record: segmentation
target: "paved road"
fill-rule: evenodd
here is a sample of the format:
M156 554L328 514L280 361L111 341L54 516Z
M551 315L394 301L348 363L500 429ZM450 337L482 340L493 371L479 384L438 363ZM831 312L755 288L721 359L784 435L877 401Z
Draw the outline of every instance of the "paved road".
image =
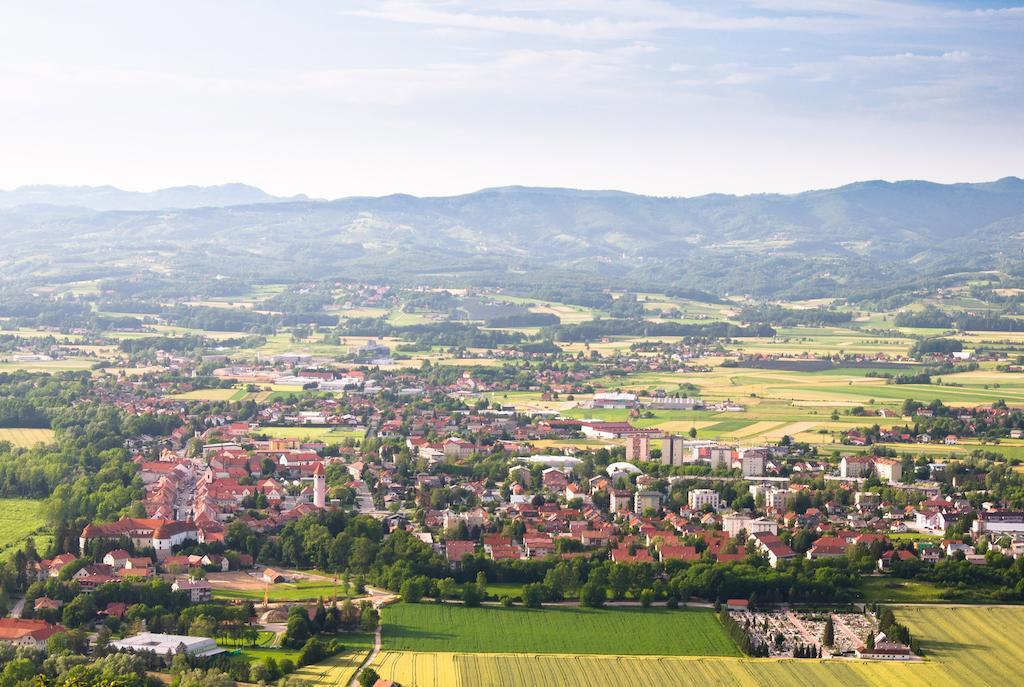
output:
M20 596L15 602L10 612L11 618L21 618L25 603L25 598Z

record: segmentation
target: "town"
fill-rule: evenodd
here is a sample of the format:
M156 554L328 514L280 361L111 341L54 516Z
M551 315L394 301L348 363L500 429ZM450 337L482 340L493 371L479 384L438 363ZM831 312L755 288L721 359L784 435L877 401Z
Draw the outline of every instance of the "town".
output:
M455 623L454 642L472 655L477 629L516 609L566 652L644 654L651 643L662 654L802 659L868 666L875 660L931 667L928 624L943 604L1012 604L1021 600L1024 573L1024 478L1002 454L1022 438L1024 410L1000 400L962 405L922 395L921 372L940 369L947 382L986 369L1006 377L1011 356L992 347L939 353L916 346L890 351L892 335L876 334L877 351L853 354L749 352L733 337L615 337L539 350L515 338L502 345L438 348L387 336L294 330L271 352L266 338L170 336L152 319L130 332L54 328L45 341L15 336L11 364L33 366L93 358L97 372L14 370L0 379L12 424L51 424L56 450L10 443L0 482L5 496L47 498L45 524L12 543L4 584L9 617L0 620L2 638L44 671L43 656L70 650L90 653L95 675L167 672L180 684L219 684L216 680L294 684L416 684L410 653L445 651L428 633L440 623ZM399 291L353 283L339 286L346 309L401 308L406 301L445 300L447 291ZM895 388L900 397L802 404L795 383L817 391L834 369L852 375L874 396ZM608 638L571 613L609 614L633 633L617 650L601 648ZM501 293L465 297L474 307L502 309ZM528 634L507 645L534 650ZM766 346L787 345L776 333ZM652 637L673 632L669 645Z

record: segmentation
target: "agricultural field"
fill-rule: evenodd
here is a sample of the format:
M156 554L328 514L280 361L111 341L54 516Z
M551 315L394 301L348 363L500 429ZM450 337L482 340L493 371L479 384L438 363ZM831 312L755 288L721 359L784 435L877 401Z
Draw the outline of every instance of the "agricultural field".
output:
M235 400L234 397L240 390L232 388L210 388L195 390L173 395L169 398L185 400L212 401L222 401Z
M359 440L365 436L365 430L357 430L345 428L325 427L272 427L268 426L259 428L257 434L264 435L274 438L292 438L313 441L321 441L328 444L340 442L348 438Z
M10 372L18 370L33 372L55 372L89 370L98 360L91 358L63 358L58 360L38 361L20 361L6 360L0 361L0 372Z
M13 446L23 448L30 448L40 443L45 444L53 443L55 437L54 433L51 429L33 428L0 428L0 442L5 441L10 442Z
M710 611L651 609L591 609L571 607L542 609L485 607L467 608L460 605L398 604L383 610L383 647L395 651L438 651L487 652L496 650L527 653L626 654L736 656L738 650Z
M340 687L348 684L355 675L355 672L368 653L372 644L372 635L356 633L349 638L343 639L347 648L340 653L321 662L302 667L290 674L288 678L293 678L318 687Z
M620 652L601 655L522 653L382 652L372 664L383 677L419 687L558 687L569 684L585 687L628 687L639 684L681 685L719 685L725 687L754 687L758 685L846 687L880 687L891 685L918 687L1010 685L1019 683L1018 665L1024 658L1024 607L953 607L898 607L897 614L921 642L925 653L924 662L894 663L842 660L755 659L728 657L628 656Z
M373 665L382 677L418 687L562 687L567 684L582 687L630 687L643 684L668 685L716 685L726 687L755 687L768 684L777 686L876 687L899 685L910 687L934 687L952 682L941 682L942 672L930 664L895 664L783 659L748 659L724 657L589 656L549 654L519 654L409 653L385 651L376 658Z
M42 501L27 499L0 499L0 553L19 545L28 537L44 530L46 526L46 519L42 509ZM45 548L41 542L42 538L37 537L37 549Z

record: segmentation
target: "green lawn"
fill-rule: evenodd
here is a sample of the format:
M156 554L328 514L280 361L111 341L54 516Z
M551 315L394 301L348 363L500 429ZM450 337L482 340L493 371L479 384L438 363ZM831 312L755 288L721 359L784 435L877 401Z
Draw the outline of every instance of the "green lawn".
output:
M271 632L260 632L260 638L256 647L234 645L231 640L218 640L219 645L230 651L236 651L254 661L270 657L274 658L278 662L284 659L289 659L297 664L300 650L269 646L275 634ZM344 644L344 653L359 652L365 653L373 646L373 633L353 632L321 636L323 640L338 639Z
M897 578L889 576L866 576L861 578L861 589L867 602L914 603L927 603L944 601L940 596L944 587L931 583Z
M515 599L520 598L522 591L522 584L513 582L511 583L488 582L487 587L487 595L499 598L503 596L509 596Z
M335 586L331 581L309 580L305 580L295 583L283 583L269 586L269 601L314 601L322 597L326 602L333 597ZM264 596L264 589L247 589L246 590L214 588L212 598L228 600L243 600L262 601ZM337 593L339 599L346 597L344 583L340 579L337 584Z
M386 650L401 651L486 652L645 655L739 656L739 651L711 611L628 608L590 609L571 607L528 609L522 606L509 608L491 606L472 608L451 604L398 604L384 609L383 645Z
M0 552L5 551L19 545L29 536L40 532L46 525L45 517L41 507L42 500L18 499L0 499ZM36 543L37 550L44 546L38 536Z

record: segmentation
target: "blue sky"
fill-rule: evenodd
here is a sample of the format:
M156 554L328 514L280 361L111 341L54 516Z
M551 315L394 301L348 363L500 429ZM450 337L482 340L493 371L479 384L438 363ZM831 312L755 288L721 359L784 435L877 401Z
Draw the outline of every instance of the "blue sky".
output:
M55 1L7 2L0 15L0 189L31 183L104 184L144 190L173 185L243 181L282 195L302 192L321 197L385 193L448 194L507 184L610 188L660 195L799 191L866 179L985 180L1024 173L1024 6L1006 2L785 0L694 2L599 0L248 2Z

